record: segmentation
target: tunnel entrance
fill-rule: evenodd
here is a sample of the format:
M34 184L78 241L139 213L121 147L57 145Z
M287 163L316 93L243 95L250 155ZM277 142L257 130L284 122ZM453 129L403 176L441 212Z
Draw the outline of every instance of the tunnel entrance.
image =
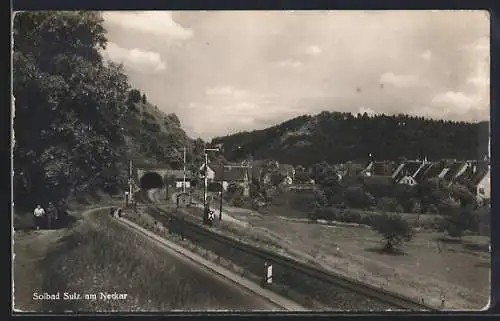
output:
M147 172L141 177L140 182L140 187L145 190L157 188L163 188L164 185L162 177L158 173L154 172Z

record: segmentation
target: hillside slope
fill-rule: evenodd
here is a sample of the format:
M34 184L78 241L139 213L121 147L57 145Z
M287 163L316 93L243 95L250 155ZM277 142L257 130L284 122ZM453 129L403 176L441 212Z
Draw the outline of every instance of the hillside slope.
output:
M157 164L168 165L174 169L181 168L183 161L183 148L186 147L186 161L189 163L194 162L198 163L201 162L203 143L201 140L194 140L189 137L182 128L180 121L176 114L172 113L168 114L161 111L158 107L151 104L147 99L145 94L140 95L139 90L133 89L129 92L129 98L127 102L128 111L123 123L125 131L125 138L127 149L127 158L140 163ZM134 99L137 95L141 96L140 100Z
M410 158L421 158L426 157L430 160L445 158L468 159L481 159L486 155L489 133L489 122L469 123L427 119L403 115L393 116L381 115L373 116L324 111L314 116L301 116L266 129L214 138L211 143L223 145L226 159L237 161L250 157L260 159L273 158L283 163L309 165L323 161L333 163L349 161L366 161L370 153L375 159L386 160L395 160L401 157Z

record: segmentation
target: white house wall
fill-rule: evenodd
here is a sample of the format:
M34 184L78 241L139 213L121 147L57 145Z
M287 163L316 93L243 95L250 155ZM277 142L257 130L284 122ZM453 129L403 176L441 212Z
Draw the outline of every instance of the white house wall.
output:
M211 169L211 168L207 166L207 170L206 175L208 180L214 180L215 176L215 171ZM204 169L202 168L205 166L201 166L203 167L200 167L200 171ZM200 177L203 178L203 176L204 175L200 174Z
M212 180L213 180L215 176L215 172L212 169L208 168L207 171L207 179Z
M182 188L183 186L183 182L181 181L177 181L176 184L176 188ZM190 182L188 181L185 182L185 187L188 188L190 188Z
M489 168L487 173L479 183L477 187L477 195L482 198L485 199L491 199L491 173ZM480 187L484 189L484 194L480 194L479 191Z

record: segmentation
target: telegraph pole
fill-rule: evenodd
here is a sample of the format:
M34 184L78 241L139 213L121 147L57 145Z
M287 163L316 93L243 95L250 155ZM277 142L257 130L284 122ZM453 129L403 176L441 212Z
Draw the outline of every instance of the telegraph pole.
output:
M222 218L222 214L223 196L223 189L224 179L225 167L223 164L222 169L222 173L220 183L220 189L221 187L220 194L220 207L219 216L219 220L220 222Z
M207 176L208 164L208 156L207 151L214 151L218 152L220 150L217 148L204 148L205 163L204 166L204 222L206 222L207 217L208 213L205 213L208 204L207 203L207 194L208 180Z
M186 189L186 147L184 147L183 154L183 160L184 164L183 171L183 193L185 193Z
M131 202L132 194L132 160L129 160L129 176L128 180L129 194L128 196L126 205L128 205L129 202Z

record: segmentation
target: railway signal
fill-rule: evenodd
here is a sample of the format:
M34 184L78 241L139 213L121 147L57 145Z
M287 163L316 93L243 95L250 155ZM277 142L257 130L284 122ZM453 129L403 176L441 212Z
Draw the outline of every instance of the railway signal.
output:
M208 190L207 192L208 182L207 174L208 162L208 156L207 151L216 151L216 152L220 151L219 148L204 148L205 163L204 166L204 175L203 173L204 179L204 218L203 220L204 224L210 224L209 218L209 214L210 210L208 205L207 198Z

